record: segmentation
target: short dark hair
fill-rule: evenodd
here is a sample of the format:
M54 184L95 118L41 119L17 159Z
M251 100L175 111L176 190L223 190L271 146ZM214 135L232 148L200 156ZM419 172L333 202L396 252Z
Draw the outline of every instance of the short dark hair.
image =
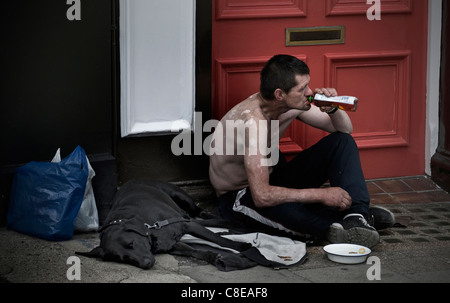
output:
M293 56L280 54L274 56L269 60L261 71L260 80L260 91L261 95L264 99L271 100L275 98L274 91L279 88L288 93L292 88L298 84L295 78L298 75L309 75L310 71L306 63Z

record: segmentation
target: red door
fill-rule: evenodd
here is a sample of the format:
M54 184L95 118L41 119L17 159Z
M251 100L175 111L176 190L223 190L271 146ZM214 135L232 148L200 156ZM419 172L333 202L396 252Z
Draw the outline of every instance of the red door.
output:
M292 54L305 61L311 69L311 87L336 87L340 94L357 96L359 100L358 111L349 113L354 125L354 137L360 149L361 159L366 178L376 178L425 174L425 139L427 20L427 0L381 0L380 20L369 21L366 14L371 5L362 0L213 0L212 47L213 69L213 95L212 106L214 118L219 119L233 106L259 90L259 73L266 61L275 54ZM280 141L280 148L286 155L291 156L318 141L325 133L295 121Z

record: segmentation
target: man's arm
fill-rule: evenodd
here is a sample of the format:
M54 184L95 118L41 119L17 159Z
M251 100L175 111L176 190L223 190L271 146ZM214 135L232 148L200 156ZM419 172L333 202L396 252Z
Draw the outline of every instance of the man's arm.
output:
M265 207L270 207L286 203L321 203L328 206L336 207L342 210L348 209L351 204L351 198L347 192L341 188L337 187L302 189L294 189L269 185L269 167L261 165L263 157L260 155L249 155L247 151L244 157L245 161L245 167L253 199L256 207L260 208Z
M353 128L352 123L349 117L345 111L339 110L332 114L327 114L326 112L331 110L331 107L317 107L312 105L310 110L301 112L297 118L303 122L316 128L332 133L338 131L345 133L351 134L353 132ZM336 90L331 88L325 88L321 89L315 89L314 93L322 93L328 96L337 96Z

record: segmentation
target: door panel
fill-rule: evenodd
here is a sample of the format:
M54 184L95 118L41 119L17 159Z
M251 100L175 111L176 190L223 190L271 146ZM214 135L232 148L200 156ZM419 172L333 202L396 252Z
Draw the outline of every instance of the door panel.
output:
M397 146L408 146L409 138L409 122L410 100L408 92L410 91L410 76L409 52L392 52L388 53L375 53L335 55L327 54L325 75L328 75L324 86L331 87L338 87L340 91L350 91L360 99L358 114L354 115L350 114L352 118L352 122L357 126L353 134L360 149L379 148Z
M228 0L226 1L218 1L216 4L216 15L217 19L230 19L253 18L271 18L294 17L305 16L306 0L290 0L292 1L285 0L281 1L263 0Z
M406 0L381 0L381 21L369 21L365 14L370 7L365 0L325 0L321 1L303 0L245 0L214 0L213 4L212 45L213 71L213 96L212 105L213 117L219 119L233 106L259 90L259 72L269 58L278 53L291 54L306 62L311 70L311 87L335 87L341 95L353 95L359 97L359 109L349 114L354 124L354 137L360 149L361 159L366 178L375 178L423 174L425 167L424 159L425 121L427 23L427 0L414 1ZM318 27L343 26L343 39L337 44L332 44L328 41L315 45L287 46L287 28L308 28L312 31ZM280 141L280 149L289 157L314 144L327 134L296 121L287 131ZM314 33L307 33L313 37L319 37Z

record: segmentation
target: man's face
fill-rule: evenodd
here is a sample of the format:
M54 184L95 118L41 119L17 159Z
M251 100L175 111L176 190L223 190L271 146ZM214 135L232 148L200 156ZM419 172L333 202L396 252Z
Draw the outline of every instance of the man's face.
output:
M313 91L309 87L310 79L310 75L297 75L296 77L297 85L290 90L286 95L286 104L289 108L303 110L310 110L311 106L310 102L307 100L309 96L313 95Z

